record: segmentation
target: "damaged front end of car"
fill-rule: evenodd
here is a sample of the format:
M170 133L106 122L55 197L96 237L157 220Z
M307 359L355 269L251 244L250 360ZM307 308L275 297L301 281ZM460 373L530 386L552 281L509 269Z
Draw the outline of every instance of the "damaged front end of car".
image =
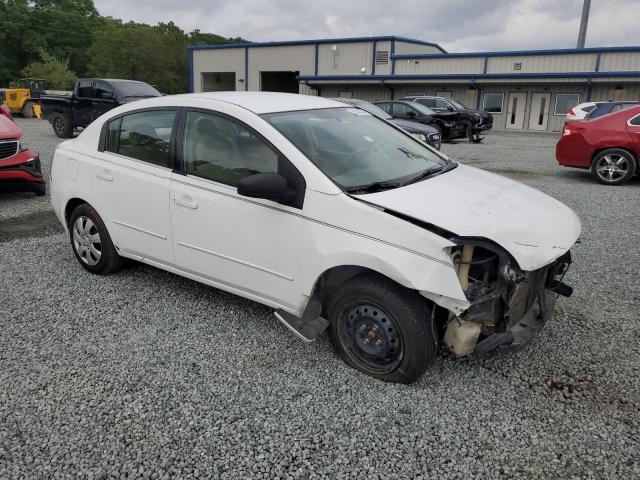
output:
M492 351L513 351L521 349L533 339L552 315L558 295L570 296L573 290L562 281L571 263L571 256L569 251L548 265L533 271L523 271L509 253L491 241L480 239L454 238L455 247L451 248L450 253L455 266L460 284L470 304L464 312L456 314L448 312L444 329L444 343L456 356L467 356L473 353L482 354Z

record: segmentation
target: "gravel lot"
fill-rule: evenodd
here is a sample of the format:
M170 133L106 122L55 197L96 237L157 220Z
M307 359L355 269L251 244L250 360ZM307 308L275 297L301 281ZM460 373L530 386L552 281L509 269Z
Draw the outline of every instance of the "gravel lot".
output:
M136 265L109 277L93 277L78 265L60 227L52 219L48 197L39 199L29 194L0 194L0 478L354 478L640 478L640 284L639 179L619 188L596 185L586 172L558 168L554 158L555 135L493 134L478 146L462 142L442 147L454 159L515 178L551 194L576 210L583 222L583 236L573 252L575 263L566 280L575 287L574 297L559 300L556 318L525 351L512 355L492 355L481 359L457 360L441 353L431 371L417 384L406 386L381 383L348 368L334 355L326 336L308 346L295 339L265 307L147 266ZM25 142L41 153L45 167L57 141L46 121L17 119L25 130Z

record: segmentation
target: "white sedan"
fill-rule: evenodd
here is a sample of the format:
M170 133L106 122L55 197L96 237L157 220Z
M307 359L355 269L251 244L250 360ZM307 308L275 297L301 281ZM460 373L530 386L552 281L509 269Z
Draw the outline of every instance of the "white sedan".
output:
M304 340L313 341L327 328L336 350L348 364L372 376L388 381L409 383L419 378L433 361L439 341L459 356L520 348L531 340L553 313L555 298L572 292L561 280L571 262L569 250L580 234L580 221L570 209L547 195L511 180L454 162L403 131L362 110L323 98L289 94L249 92L217 92L154 98L120 106L97 119L75 139L63 142L55 152L50 179L52 207L68 232L74 254L85 269L98 275L113 272L131 258L273 307L277 318Z

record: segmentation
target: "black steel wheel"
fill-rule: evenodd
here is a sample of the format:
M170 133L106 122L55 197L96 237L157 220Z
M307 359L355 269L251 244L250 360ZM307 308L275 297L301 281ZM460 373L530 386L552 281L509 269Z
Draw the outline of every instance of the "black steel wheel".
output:
M403 349L403 344L401 332L394 319L382 308L372 302L356 302L352 305L346 307L345 312L338 320L337 330L342 343L345 347L346 352L351 358L353 362L358 364L362 368L380 374L386 374L396 369L402 359Z
M385 277L372 273L364 273L349 280L334 291L327 302L328 317L331 323L329 331L335 350L347 364L373 377L389 382L410 383L419 379L433 361L437 350L437 334L431 314L431 305L416 292L405 288Z

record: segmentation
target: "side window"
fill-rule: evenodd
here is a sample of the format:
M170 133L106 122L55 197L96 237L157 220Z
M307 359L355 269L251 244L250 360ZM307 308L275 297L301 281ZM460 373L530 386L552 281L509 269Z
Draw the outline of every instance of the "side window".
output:
M88 98L92 98L93 96L92 80L79 80L78 85L78 91L77 93L78 97Z
M390 114L391 114L391 104L389 103L380 103L376 105L386 112Z
M433 99L420 99L419 102L424 105L428 107L433 109L436 105L436 101Z
M122 118L118 118L108 123L105 142L105 151L117 153L118 144L118 140Z
M187 115L183 145L183 155L184 167L187 174L196 176L233 186L237 185L238 181L247 176L258 173L278 173L278 154L260 139L240 124L221 116L199 112L189 111Z
M436 99L434 100L435 104L434 107L437 109L447 110L447 108L451 105L446 100L440 99Z
M176 111L150 110L126 115L109 123L107 131L106 150L114 152L124 156L143 161L159 166L170 167L170 155L169 146Z
M636 116L629 120L629 124L635 126L640 126L640 115L636 115Z
M409 112L414 110L405 104L397 103L395 104L394 105L394 112L393 114L397 116L407 116L408 112Z
M94 98L111 98L115 97L113 89L109 83L102 81L96 81L94 89ZM105 97L105 93L107 94Z

